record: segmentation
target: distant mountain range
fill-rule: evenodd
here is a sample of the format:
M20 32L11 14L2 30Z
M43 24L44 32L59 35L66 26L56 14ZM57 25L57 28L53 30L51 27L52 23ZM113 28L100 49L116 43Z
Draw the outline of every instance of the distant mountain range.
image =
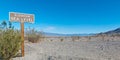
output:
M116 28L118 29L111 30L106 32L100 33L97 35L104 34L110 35L115 34L120 34L120 28Z
M117 29L109 31L102 33L98 33L101 34L120 34L120 28L117 28Z
M64 34L54 33L44 32L42 33L46 36L90 36L95 34Z
M42 32L43 35L44 34L46 36L90 36L103 34L110 34L108 35L115 34L120 34L120 28L116 28L118 29L107 31L108 32L97 33L85 34L64 34L54 33L46 32ZM38 32L38 34L41 33L41 32ZM27 32L26 30L25 32Z
M108 35L115 34L120 34L120 28L116 28L118 29L108 31L106 32L93 34L92 33L90 34L63 34L53 33L43 32L44 35L49 36L90 36L100 34L110 34Z

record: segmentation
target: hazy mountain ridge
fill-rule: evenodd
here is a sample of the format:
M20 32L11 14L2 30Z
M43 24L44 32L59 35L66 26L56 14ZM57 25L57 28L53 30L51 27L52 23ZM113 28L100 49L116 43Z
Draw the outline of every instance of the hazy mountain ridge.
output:
M119 28L105 32L99 33L88 33L78 34L80 33L76 34L66 34L56 33L46 32L40 32L40 31L36 33L41 34L42 33L43 35L48 36L91 36L95 35L108 34L110 35L115 34L120 34L120 28ZM30 32L26 31L24 32L28 33Z
M92 34L63 34L55 33L43 32L44 35L49 36L90 36L95 34L90 33Z
M116 34L120 34L120 28L118 28L116 29L105 32L101 33L98 34L110 34L108 35Z
M94 34L96 33L92 34L94 33L89 34L85 33L87 34L64 34L54 33L44 32L43 31L44 35L51 36L90 36L98 34L98 35L103 34L110 34L108 35L116 34L120 34L120 28L119 28L105 32L101 33L98 33Z
M104 33L109 34L116 33L120 33L120 28L117 28L117 29L106 32Z

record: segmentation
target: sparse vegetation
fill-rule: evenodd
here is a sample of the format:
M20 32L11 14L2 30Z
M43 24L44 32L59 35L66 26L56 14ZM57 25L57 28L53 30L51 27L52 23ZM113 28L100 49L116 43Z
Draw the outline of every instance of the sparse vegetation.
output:
M14 30L14 29L9 27L8 29L6 26L7 25L5 21L2 21L6 24L5 25L2 23L3 24L5 28L4 29L0 29L0 60L9 60L17 55L17 52L20 50L21 46L21 39L20 32L18 30Z
M72 41L79 40L81 38L78 36L71 36L72 40Z
M52 42L54 40L49 40Z
M43 40L44 38L43 33L41 32L35 31L35 29L29 29L29 31L27 31L27 35L28 39L29 42L36 43Z
M61 42L65 39L61 38Z

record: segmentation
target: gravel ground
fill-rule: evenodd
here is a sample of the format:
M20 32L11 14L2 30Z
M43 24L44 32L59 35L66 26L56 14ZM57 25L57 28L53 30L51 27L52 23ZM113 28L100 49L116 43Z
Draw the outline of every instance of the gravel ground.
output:
M114 41L104 42L101 41L97 42L77 42L73 41L75 42L48 42L32 43L25 43L25 57L17 57L12 60L120 60L120 41L112 42Z

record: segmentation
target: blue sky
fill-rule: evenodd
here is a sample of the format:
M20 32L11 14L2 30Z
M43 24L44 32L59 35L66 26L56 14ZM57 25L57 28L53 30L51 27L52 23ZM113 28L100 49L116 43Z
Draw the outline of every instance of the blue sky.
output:
M25 23L25 28L28 28L29 26L36 29L36 30L48 32L57 33L69 34L76 33L96 33L103 32L115 29L119 27L120 27L120 1L118 0L0 0L0 21L5 20L9 21L9 12L19 12L24 13L35 14L35 24ZM17 28L20 28L20 23L14 23L13 21L13 25Z

